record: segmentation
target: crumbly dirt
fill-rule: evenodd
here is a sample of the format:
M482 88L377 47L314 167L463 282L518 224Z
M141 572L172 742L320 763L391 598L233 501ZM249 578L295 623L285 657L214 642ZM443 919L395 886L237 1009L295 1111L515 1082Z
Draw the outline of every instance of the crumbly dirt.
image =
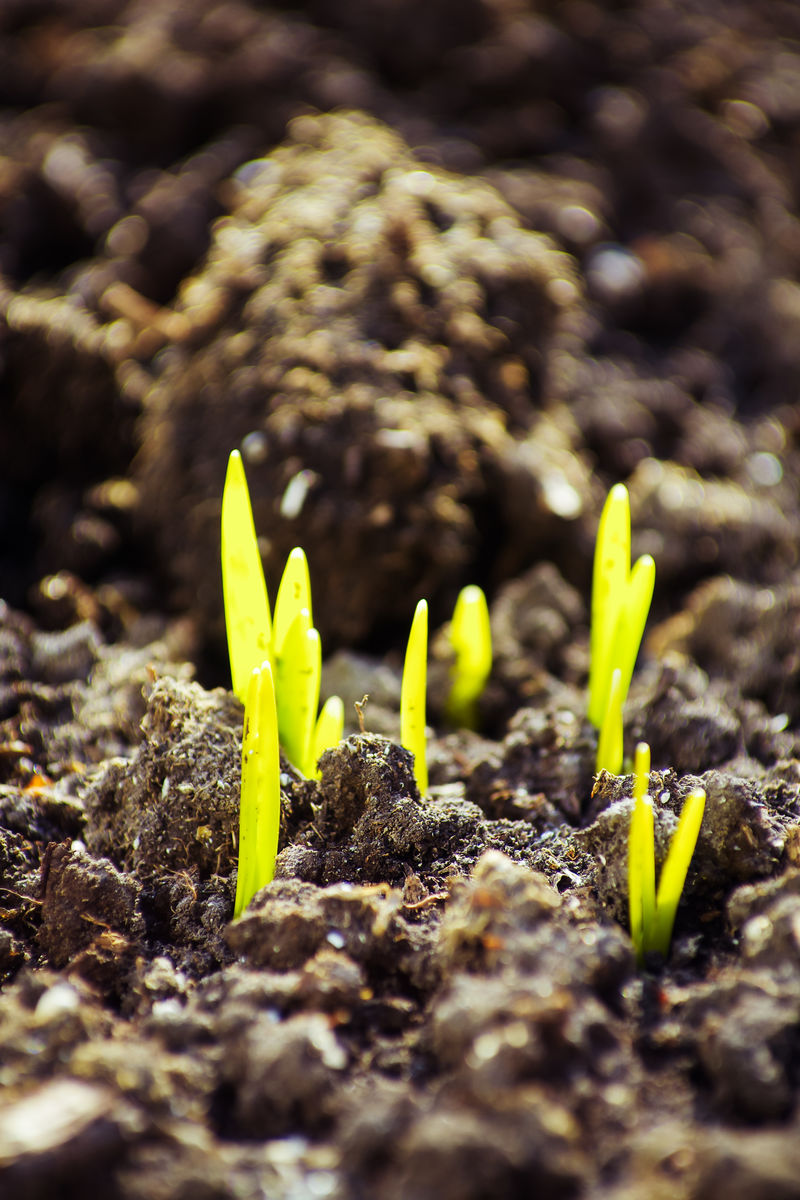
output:
M0 7L0 1077L0 1197L71 1200L96 1192L113 1200L528 1200L800 1200L800 387L800 11L794 1L443 2L255 4L252 0L9 0ZM304 545L324 652L323 692L345 698L347 734L308 781L282 761L280 842L275 878L234 922L243 709L228 689L218 558L220 504L227 454L243 452L271 597L288 550ZM609 485L621 479L631 490L634 554L653 553L658 569L653 611L625 713L625 754L642 738L652 746L657 860L662 862L687 793L702 785L709 799L668 956L637 965L627 927L626 863L633 780L595 772L596 734L586 718L589 578L599 510ZM447 728L447 620L461 585L479 582L489 596L495 661L474 731ZM429 793L420 795L398 728L400 665L414 603L431 602Z

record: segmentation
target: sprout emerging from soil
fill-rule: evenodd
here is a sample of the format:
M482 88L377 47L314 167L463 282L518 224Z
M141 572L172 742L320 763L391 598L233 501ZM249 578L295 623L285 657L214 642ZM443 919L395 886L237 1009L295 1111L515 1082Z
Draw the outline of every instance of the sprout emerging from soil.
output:
M343 733L343 705L329 702L318 718L321 666L321 646L318 632L313 627L309 571L305 553L298 546L289 555L278 590L273 623L256 535L246 477L239 451L230 454L222 502L221 549L224 604L233 691L246 705L252 671L266 662L272 667L280 743L291 763L306 776L314 775L319 754L340 740Z
M638 963L642 965L648 952L656 951L666 958L668 954L678 905L702 823L706 797L703 788L692 791L685 801L676 831L673 835L661 872L657 892L655 884L654 803L647 792L651 752L645 742L636 747L634 771L634 809L630 824L628 874L630 931Z
M426 600L420 600L417 605L407 645L401 688L401 745L414 755L414 773L420 793L425 795L428 785L426 746L426 708L428 609Z
M241 703L245 705L252 669L271 656L272 634L269 604L260 553L258 548L248 487L240 452L233 451L229 458L222 500L221 533L221 552L224 608L233 690Z
M234 917L241 915L254 894L273 879L280 823L280 756L276 700L270 663L265 660L260 667L252 670L245 703L239 837L239 857Z
M492 664L492 644L488 605L483 590L474 584L462 589L456 601L450 628L450 641L454 654L454 661L451 672L452 683L445 710L447 719L451 725L477 729L477 705L490 673Z
M315 721L319 700L321 672L321 643L318 631L312 627L309 610L304 607L295 614L280 645L273 640L278 726L280 741L289 760L303 775L310 776L317 764L312 759L315 743Z
M606 708L600 731L596 759L596 771L605 770L614 775L621 773L623 759L623 729L622 708L624 700L620 668L616 668L612 673Z
M621 713L629 688L652 598L655 578L655 563L650 555L641 556L631 568L630 561L631 528L629 494L624 484L616 484L609 493L600 520L595 548L591 612L590 667L588 716L597 729L609 726L607 737L601 736L598 748L597 767L618 775L622 764L621 737L617 756L617 702ZM619 671L619 698L611 696L614 674ZM605 742L609 757L600 757Z

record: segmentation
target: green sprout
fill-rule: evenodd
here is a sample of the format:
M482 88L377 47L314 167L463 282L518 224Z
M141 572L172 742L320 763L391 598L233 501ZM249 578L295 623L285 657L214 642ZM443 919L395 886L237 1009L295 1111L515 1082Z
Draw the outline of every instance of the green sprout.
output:
M230 454L222 502L221 547L224 605L233 690L243 704L246 700L251 672L267 661L272 668L277 710L279 738L289 761L306 777L315 774L317 756L341 739L343 731L343 707L334 705L318 717L321 666L321 649L318 631L313 628L309 572L305 553L298 547L291 551L280 582L272 621L245 473L239 451Z
M414 773L419 790L424 796L428 787L426 748L426 698L427 664L428 614L427 602L421 599L417 605L407 645L401 688L401 744L414 755Z
M310 577L306 555L300 547L296 547L289 554L279 586L275 604L272 639L275 656L280 654L282 645L297 614L304 610L308 613L308 626L313 626L312 615Z
M276 703L270 662L266 660L251 672L245 703L239 836L239 857L234 917L240 916L255 893L273 879L280 824L280 757Z
M449 724L475 730L477 726L477 706L492 667L492 644L488 605L483 590L475 585L467 585L458 595L450 627L450 641L454 654L451 689L445 705L445 714Z
M233 689L240 702L245 705L252 670L271 656L272 634L268 597L255 530L248 487L240 452L233 451L229 458L222 502L221 531L221 552L224 607Z
M307 608L302 608L293 618L279 649L275 648L275 671L278 727L280 740L288 759L303 775L310 776L316 764L310 760L314 745L315 722L319 700L321 669L321 644L318 631L311 626L311 617Z
M607 725L606 737L601 736L598 746L597 770L606 769L616 775L622 767L622 754L617 749L621 725L621 714L628 692L652 599L655 577L655 562L649 554L641 557L630 567L630 502L626 485L616 484L609 493L599 523L594 560L591 612L590 663L588 715L590 720L600 731ZM619 672L619 697L611 696L615 672ZM620 713L618 726L617 705Z
M601 726L596 757L596 772L604 769L611 774L618 775L622 769L623 755L623 724L622 713L623 699L621 671L617 667L612 673L604 718Z
M629 834L628 881L630 930L638 963L642 965L648 952L656 951L666 958L669 952L677 908L697 841L705 808L706 794L702 788L694 789L686 799L661 872L657 890L655 886L655 854L653 801L647 793L650 759L650 752L646 742L637 745L634 770L634 805Z
M311 752L309 761L314 765L314 778L321 778L321 772L316 764L324 752L342 740L344 728L344 704L339 696L333 695L324 703L314 729Z

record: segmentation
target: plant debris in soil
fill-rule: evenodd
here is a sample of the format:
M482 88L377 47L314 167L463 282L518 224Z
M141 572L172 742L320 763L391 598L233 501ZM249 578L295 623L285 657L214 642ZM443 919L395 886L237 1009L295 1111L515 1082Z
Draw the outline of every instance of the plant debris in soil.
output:
M0 7L0 1065L0 1196L16 1200L74 1200L98 1189L111 1200L522 1200L795 1200L800 1191L800 428L795 397L800 386L800 11L791 0L532 4L493 0L375 6L313 0L294 6L167 0L11 0ZM307 550L324 652L323 692L345 698L348 732L309 781L282 762L280 842L275 877L233 921L243 709L226 685L218 523L228 451L244 457L269 587L295 543ZM687 793L702 786L708 801L668 957L637 966L627 927L627 846L633 779L594 773L596 734L586 718L589 580L596 525L607 487L623 479L631 492L634 555L652 553L658 567L652 618L625 712L625 751L650 743L657 861L662 861ZM476 733L445 727L448 670L443 627L465 583L483 585L490 601L495 660ZM429 793L420 795L398 725L401 650L419 597L431 602Z

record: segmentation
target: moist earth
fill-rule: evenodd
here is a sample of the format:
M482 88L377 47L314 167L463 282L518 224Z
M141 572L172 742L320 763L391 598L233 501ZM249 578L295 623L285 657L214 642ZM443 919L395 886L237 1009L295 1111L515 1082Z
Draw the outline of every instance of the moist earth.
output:
M556 1200L790 1200L800 1196L800 424L795 400L800 382L800 12L794 2L528 3L514 0L276 5L166 0L9 1L0 10L0 1009L0 1195L19 1200L82 1197L94 1187L113 1200L477 1200L539 1196ZM219 503L230 449L242 450L271 598L290 548L305 547L325 657L322 693L345 699L347 734L307 780L282 760L280 839L275 878L234 922L243 709L229 689L219 569ZM625 756L644 738L652 747L657 861L661 864L687 794L702 785L708 800L669 955L637 964L627 925L627 848L633 779L595 772L597 734L586 718L590 572L599 512L609 486L622 479L631 491L634 554L652 553L658 568L653 610L625 713ZM475 731L447 728L447 620L463 584L480 583L489 597L495 660ZM429 791L421 796L398 733L400 666L415 602L431 603Z

